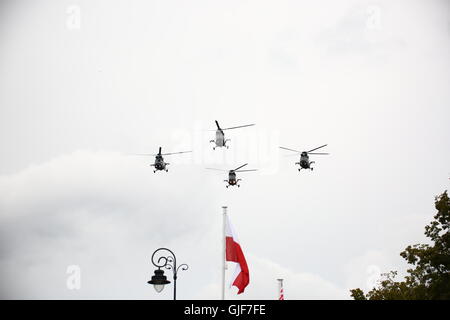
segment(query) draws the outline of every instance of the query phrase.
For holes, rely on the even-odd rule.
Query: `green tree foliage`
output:
[[[382,275],[382,279],[377,286],[366,294],[359,288],[350,290],[352,297],[356,300],[389,300],[412,299],[431,300],[446,299],[450,299],[450,202],[446,191],[435,199],[435,205],[437,212],[432,222],[425,227],[425,235],[430,239],[432,244],[416,244],[408,247],[400,254],[412,267],[406,271],[408,274],[403,281],[394,281],[398,272],[392,271]]]

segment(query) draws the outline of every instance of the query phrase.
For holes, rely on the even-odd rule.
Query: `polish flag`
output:
[[[284,294],[283,283],[283,279],[276,279],[278,280],[279,288],[279,296],[278,300],[284,300]]]
[[[284,291],[282,287],[281,286],[279,300],[284,300]]]
[[[245,289],[249,282],[249,272],[247,264],[245,258],[234,229],[229,220],[227,215],[226,220],[225,232],[226,250],[226,261],[235,262],[236,264],[236,269],[232,281],[231,286],[235,286],[239,289],[238,294],[242,293]]]

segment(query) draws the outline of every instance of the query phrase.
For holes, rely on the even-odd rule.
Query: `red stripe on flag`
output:
[[[239,289],[238,294],[244,292],[245,288],[249,282],[249,271],[247,263],[244,255],[239,243],[235,242],[232,237],[226,237],[226,261],[235,262],[240,265],[241,271],[237,276],[233,282],[233,285]]]

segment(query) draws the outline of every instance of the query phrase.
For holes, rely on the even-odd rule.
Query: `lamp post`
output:
[[[182,264],[177,267],[176,257],[174,253],[170,249],[164,248],[159,248],[152,254],[151,262],[158,268],[153,272],[155,273],[152,277],[147,283],[154,285],[155,290],[159,293],[163,290],[165,285],[171,283],[166,279],[168,278],[164,275],[164,271],[160,268],[165,268],[173,271],[174,291],[174,300],[176,300],[176,286],[177,276],[179,269],[184,270],[188,270],[188,264]],[[164,251],[168,252],[168,256],[160,256],[156,262],[155,259],[155,254],[160,251]]]

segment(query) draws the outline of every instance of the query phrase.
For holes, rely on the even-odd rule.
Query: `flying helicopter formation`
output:
[[[328,145],[326,144],[307,151],[300,151],[280,146],[279,148],[282,149],[293,152],[300,155],[300,160],[294,164],[301,166],[297,170],[308,169],[312,171],[314,167],[310,166],[316,162],[309,160],[309,155],[327,155],[330,153],[317,152],[313,152]],[[149,156],[154,156],[155,158],[154,163],[149,165],[154,167],[154,174],[158,171],[164,171],[168,172],[168,167],[169,163],[164,161],[164,156],[166,156],[178,154],[191,153],[193,150],[176,152],[162,153],[162,147],[159,147],[158,153],[154,154],[136,154],[134,155]],[[253,126],[256,124],[250,124],[231,127],[221,128],[217,120],[215,122],[217,129],[214,129],[215,133],[215,139],[209,141],[215,144],[213,149],[225,147],[227,150],[230,146],[226,144],[231,139],[226,139],[223,131]],[[226,189],[230,186],[236,186],[240,187],[239,181],[243,179],[237,179],[237,173],[256,171],[258,169],[241,169],[249,164],[246,163],[234,169],[228,170],[216,168],[207,168],[205,169],[226,172],[228,172],[228,179],[223,182],[227,182]]]

